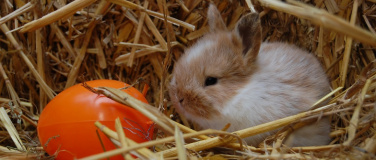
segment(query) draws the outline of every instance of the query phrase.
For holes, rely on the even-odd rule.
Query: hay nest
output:
[[[85,0],[70,1],[5,0],[0,2],[1,11],[0,54],[0,98],[0,157],[11,159],[39,159],[52,158],[45,155],[37,137],[36,128],[38,117],[41,111],[54,96],[68,87],[80,82],[97,79],[114,79],[133,84],[140,78],[144,79],[143,83],[134,84],[140,91],[146,83],[150,86],[147,98],[151,105],[143,104],[131,99],[120,102],[138,109],[142,108],[154,115],[160,128],[156,132],[156,140],[141,144],[135,144],[112,151],[94,155],[87,159],[104,158],[136,150],[142,158],[186,158],[223,159],[256,158],[262,159],[297,158],[312,159],[317,158],[330,159],[339,158],[360,159],[375,159],[376,146],[375,117],[376,84],[375,79],[376,68],[375,59],[376,36],[375,31],[376,0],[307,0],[303,2],[292,0],[281,1],[271,0],[255,0],[252,5],[250,0],[232,1],[233,0],[215,1],[228,27],[233,28],[238,19],[252,8],[260,12],[263,28],[263,39],[269,41],[281,41],[294,44],[315,54],[322,63],[330,80],[333,91],[321,101],[330,100],[328,105],[279,120],[250,128],[231,134],[220,131],[209,130],[196,132],[185,119],[179,117],[171,106],[166,88],[174,61],[180,57],[185,47],[190,45],[208,31],[206,12],[209,1],[197,0],[184,1],[178,0],[167,1]],[[323,115],[330,116],[332,121],[331,144],[324,146],[300,147],[290,148],[282,145],[283,133],[270,137],[267,142],[259,146],[247,146],[236,141],[238,136],[251,135],[294,124],[308,117],[316,117]],[[183,138],[196,137],[184,145]],[[171,119],[182,124],[175,128]],[[155,112],[157,108],[162,112]]]

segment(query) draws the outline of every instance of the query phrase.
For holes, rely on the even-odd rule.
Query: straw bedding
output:
[[[321,101],[330,101],[325,107],[313,106],[312,110],[263,125],[250,128],[231,134],[221,131],[207,130],[198,132],[190,129],[195,127],[177,114],[169,101],[167,86],[174,61],[178,59],[186,47],[190,45],[208,31],[206,12],[210,0],[194,0],[184,1],[178,0],[166,1],[86,0],[74,1],[58,0],[52,1],[2,0],[0,4],[1,17],[0,48],[0,121],[0,157],[7,159],[43,159],[54,158],[46,156],[37,138],[36,128],[39,113],[55,95],[68,87],[81,82],[98,79],[114,79],[133,84],[141,91],[146,83],[150,86],[147,98],[151,105],[142,104],[131,98],[117,100],[144,112],[151,112],[161,129],[156,130],[156,140],[140,145],[132,143],[130,147],[119,148],[116,152],[108,152],[90,157],[88,159],[109,157],[115,154],[128,153],[134,148],[145,159],[155,158],[224,159],[252,158],[263,159],[312,159],[316,158],[331,159],[335,158],[364,159],[375,159],[376,146],[375,117],[376,110],[375,77],[376,68],[375,59],[376,35],[375,31],[376,19],[376,0],[306,0],[302,2],[293,0],[280,1],[272,0],[263,0],[253,1],[253,6],[250,0],[233,1],[229,0],[215,1],[230,30],[241,16],[253,9],[260,13],[263,29],[263,39],[267,41],[280,41],[294,44],[315,54],[323,65],[330,80],[333,91]],[[310,119],[319,117],[324,115],[330,117],[332,122],[331,143],[325,146],[303,147],[289,148],[280,143],[291,128],[303,125]],[[237,135],[247,136],[285,127],[282,131],[259,146],[248,146],[237,142]],[[128,96],[117,92],[111,92],[109,96]],[[171,119],[185,125],[174,125]],[[187,143],[182,143],[185,136]]]

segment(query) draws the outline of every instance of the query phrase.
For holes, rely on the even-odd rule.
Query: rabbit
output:
[[[233,31],[228,31],[224,22],[218,10],[214,4],[209,4],[208,15],[209,33],[200,38],[196,43],[186,49],[184,54],[178,59],[173,68],[171,79],[168,89],[172,104],[178,113],[184,116],[189,120],[197,124],[203,129],[221,129],[230,122],[230,127],[227,131],[232,132],[300,113],[307,110],[318,100],[330,91],[329,81],[319,61],[311,54],[293,45],[279,42],[262,42],[260,19],[258,13],[249,13],[241,18],[237,23]],[[328,118],[323,118],[316,123],[297,129],[287,138],[291,146],[304,146],[325,145],[330,142],[330,123]],[[276,130],[243,139],[250,145],[256,146],[268,136],[274,134]]]

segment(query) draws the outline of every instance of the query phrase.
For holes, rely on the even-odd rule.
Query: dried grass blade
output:
[[[58,26],[54,23],[53,23],[50,25],[52,29],[52,31],[53,29],[57,37],[63,46],[72,57],[76,57],[77,55],[77,54],[74,50],[71,45],[65,37],[64,35]]]
[[[4,78],[6,87],[7,87],[8,92],[11,97],[12,106],[16,107],[15,108],[15,109],[19,109],[20,110],[21,108],[20,99],[11,83],[11,82],[4,70],[3,65],[4,64],[0,63],[0,73],[3,78]]]
[[[137,51],[136,52],[135,58],[139,58],[153,53],[162,52],[167,52],[167,49],[165,49],[161,48],[161,45],[153,45],[155,46],[146,47],[148,48],[141,49]],[[119,64],[125,63],[129,60],[130,54],[131,53],[128,53],[121,55],[115,59],[116,65],[121,65]],[[175,41],[173,42],[171,42],[171,47],[180,46],[182,46],[179,42]],[[122,43],[120,44],[128,45],[128,43]],[[143,46],[139,45],[139,47],[145,47],[147,46]]]
[[[37,57],[37,70],[41,77],[44,82],[46,80],[45,75],[44,61],[44,57],[42,49],[42,39],[40,29],[37,29],[35,32],[35,42],[36,48],[35,46]],[[39,92],[39,99],[40,97],[39,110],[42,111],[44,107],[47,103],[47,98],[46,93],[42,90],[40,91]],[[38,16],[35,11],[34,13],[34,17],[37,18]]]
[[[120,141],[121,147],[128,147],[129,145],[126,140],[125,134],[120,121],[119,117],[115,119],[115,128],[119,139],[118,140]],[[134,159],[134,158],[130,156],[132,155],[127,154],[123,154],[124,159]]]
[[[268,154],[262,155],[257,155],[250,153],[244,153],[244,154],[256,159],[306,159],[308,158],[303,155],[299,153],[286,154],[282,154],[266,155]]]
[[[266,123],[256,126],[237,131],[232,133],[232,134],[237,135],[242,138],[249,137],[255,135],[273,130],[287,125],[300,119],[313,114],[318,113],[323,109],[321,108],[311,111],[303,112],[299,114],[287,117],[274,121]],[[212,138],[185,145],[185,148],[196,151],[200,151],[211,148],[215,146],[220,146],[233,141],[235,139],[229,139],[231,138],[224,139],[219,137],[215,137],[213,138]],[[177,156],[177,152],[176,148],[172,149],[166,150],[161,152],[164,156],[165,157]],[[241,143],[240,146],[242,146]]]
[[[323,151],[331,149],[337,149],[344,146],[337,144],[333,145],[317,146],[296,147],[289,148],[291,151],[300,152],[319,151]],[[258,148],[251,146],[249,146],[245,147],[251,151],[257,152],[264,153],[267,151],[271,151],[275,148],[268,147],[264,148]]]
[[[143,49],[144,50],[140,50],[136,51],[137,55],[136,53],[136,58],[137,58],[148,55],[154,53],[158,52],[162,52],[164,51],[165,53],[165,50],[161,49],[160,51],[151,50]],[[116,58],[115,61],[116,65],[120,65],[124,63],[127,63],[129,59],[130,55],[130,53],[126,53],[128,54],[124,54]]]
[[[146,16],[145,18],[145,22],[149,29],[153,34],[161,46],[162,49],[167,49],[167,44],[163,37],[160,33],[158,29],[156,27],[152,20],[151,20],[149,16]]]
[[[366,143],[364,147],[364,149],[370,153],[375,153],[376,151],[376,134],[375,134],[370,138],[369,138],[364,142]]]
[[[45,26],[54,22],[67,16],[68,15],[73,14],[77,11],[85,7],[90,5],[95,2],[97,1],[95,0],[76,0],[72,2],[55,11],[48,14],[37,20],[35,20],[24,25],[22,29],[20,31],[21,33],[33,31],[37,29]]]
[[[63,63],[65,62],[63,62],[57,57],[49,52],[46,52],[46,53],[52,60],[56,62],[56,64],[57,64],[62,67],[64,71],[69,71],[70,68],[65,64]]]
[[[105,56],[105,53],[103,51],[102,45],[99,38],[96,36],[95,38],[94,36],[95,41],[95,43],[94,41],[96,47],[98,51],[96,54],[98,59],[99,66],[102,70],[103,69],[107,68],[107,64]]]
[[[89,158],[92,159],[99,159],[106,158],[117,155],[121,153],[127,153],[133,150],[135,150],[142,156],[147,158],[145,159],[159,159],[157,155],[145,147],[153,146],[152,145],[137,147],[133,147],[135,146],[139,146],[143,144],[145,143],[143,143],[139,144],[130,139],[129,139],[124,136],[124,143],[130,144],[127,146],[129,147],[122,147],[121,149],[125,151],[118,153],[120,152],[111,153],[109,154],[105,152],[106,157],[98,158]],[[95,122],[96,127],[97,127],[108,136],[116,140],[119,140],[119,134],[118,134],[99,122]],[[147,143],[151,143],[149,142],[144,142]]]
[[[369,20],[366,15],[363,15],[363,18],[366,23],[366,24],[368,28],[372,33],[376,35],[376,31],[375,30],[372,26]]]
[[[182,132],[180,131],[178,126],[175,126],[175,134],[174,134],[176,145],[177,150],[178,154],[178,159],[181,160],[185,160],[187,159],[187,155],[186,150],[184,147],[184,143],[185,143],[183,138],[182,136]]]
[[[168,118],[164,115],[158,110],[154,107],[150,105],[140,101],[127,93],[122,91],[118,89],[107,87],[98,87],[97,90],[101,93],[110,98],[118,102],[131,107],[139,111],[157,124],[164,129],[172,134],[175,132],[172,128],[173,124],[170,123],[170,119]]]
[[[27,152],[27,156],[25,156],[25,152],[19,151],[15,149],[11,149],[8,147],[6,147],[0,146],[1,159],[4,160],[31,160],[40,159],[42,153]]]
[[[258,12],[254,9],[254,6],[251,1],[252,0],[245,0],[247,4],[247,5],[250,9],[252,13]]]
[[[137,149],[135,153],[137,153],[138,157],[141,159],[153,159],[157,160],[160,159],[159,156],[158,156],[147,148],[146,147],[142,147],[144,148]],[[139,144],[128,138],[126,138],[127,143],[131,144],[129,146],[129,147],[134,146],[140,145]]]
[[[140,38],[141,33],[144,23],[146,13],[145,12],[141,12],[141,15],[139,19],[138,25],[136,30],[136,34],[135,35],[133,44],[138,44],[138,42]],[[135,55],[136,48],[134,47],[132,47],[129,59],[127,65],[127,66],[131,67],[133,64],[133,62]],[[145,1],[143,7],[146,8],[148,7],[148,1]]]
[[[110,129],[109,128],[98,121],[97,120],[94,124],[94,125],[109,137],[119,141],[119,135],[115,132]]]
[[[148,14],[163,20],[164,19],[164,15],[160,13],[149,10],[142,7],[138,5],[128,1],[124,0],[108,0],[111,2],[128,8],[133,9],[138,9],[144,12],[148,13]],[[190,30],[190,31],[194,31],[195,30],[195,26],[185,22],[169,16],[167,16],[167,21],[177,25],[179,25]]]
[[[68,78],[66,83],[65,88],[67,88],[71,86],[75,83],[82,61],[83,61],[86,54],[86,51],[90,41],[92,33],[97,23],[97,20],[94,20],[90,22],[89,27],[86,34],[81,48],[79,53],[75,60],[71,70],[68,75]]]
[[[175,140],[175,138],[174,136],[170,136],[165,138],[147,142],[141,143],[137,145],[133,145],[128,148],[121,148],[112,150],[107,152],[94,155],[80,159],[80,160],[84,160],[101,159],[106,158],[123,153],[129,152],[133,150],[136,150],[140,148],[155,146],[155,145],[170,142]],[[221,131],[214,130],[208,129],[210,130],[205,130],[194,133],[192,133],[184,134],[183,137],[184,139],[192,137],[196,137],[200,135],[211,134],[220,134],[232,136],[236,136],[230,133]],[[106,127],[104,126],[98,126],[97,124],[100,122],[96,122],[96,125],[99,128],[107,128],[106,130],[111,130]],[[162,155],[164,151],[160,152],[158,154]],[[111,132],[116,135],[116,133],[112,131]],[[161,159],[164,157],[159,157],[157,158]]]
[[[171,121],[180,128],[180,130],[181,130],[186,133],[197,133],[197,131],[193,130],[192,129],[185,126],[181,124],[174,121]],[[200,135],[196,138],[200,138],[198,139],[204,140],[209,138],[211,138],[205,135]]]
[[[352,48],[352,44],[353,40],[352,37],[346,37],[346,43],[345,48],[342,65],[342,69],[340,73],[341,81],[341,86],[344,86],[346,81],[347,74],[350,57],[351,50]],[[358,6],[358,0],[355,0],[353,5],[353,9],[351,15],[350,24],[355,26],[355,24],[357,16]]]
[[[37,126],[36,122],[32,120],[24,115],[22,114],[26,114],[34,119],[39,119],[37,117],[24,107],[21,105],[21,101],[17,93],[11,83],[9,79],[4,70],[3,65],[4,64],[0,63],[0,73],[4,79],[5,81],[5,83],[12,100],[11,101],[12,103],[9,108],[13,109],[13,111],[27,121],[32,125],[36,127]]]
[[[17,131],[12,122],[7,114],[7,113],[3,107],[0,107],[0,119],[2,123],[2,124],[6,129],[11,137],[16,146],[18,150],[22,151],[26,151],[26,149],[21,140]]]
[[[120,42],[113,45],[118,46],[133,47],[139,49],[153,48],[155,46],[152,46],[144,44],[137,44],[125,42]],[[159,50],[161,50],[160,48]]]
[[[320,25],[319,30],[318,45],[316,51],[316,55],[319,57],[323,57],[323,47],[325,42],[324,39],[324,29],[322,25],[321,27]]]
[[[184,0],[177,0],[177,4],[178,2],[179,4],[185,12],[189,12],[189,10],[185,5],[183,1]]]
[[[12,33],[9,33],[9,31],[8,27],[4,24],[2,24],[0,28],[4,33],[13,46],[15,47],[18,52],[20,56],[24,61],[37,81],[41,87],[42,90],[44,90],[49,98],[49,99],[53,99],[54,98],[56,94],[46,83],[35,68],[33,64],[30,59],[26,56],[22,49],[24,48],[16,41],[16,40]]]
[[[203,27],[198,30],[194,31],[195,32],[190,32],[190,33],[186,35],[186,38],[189,40],[193,40],[198,38],[205,34],[205,33],[209,32],[209,27],[207,26],[205,27]]]
[[[372,81],[371,79],[367,79],[366,83],[363,88],[360,95],[359,94],[357,105],[351,118],[350,123],[347,129],[348,135],[348,139],[343,143],[345,146],[349,146],[354,139],[355,137],[358,125],[360,112],[365,98],[365,96],[367,92]]]
[[[339,12],[339,9],[337,4],[336,1],[332,0],[325,0],[324,2],[326,7],[329,12],[333,14]]]
[[[207,149],[212,148],[226,144],[231,142],[235,140],[241,141],[240,137],[237,135],[233,133],[230,133],[222,131],[210,130],[206,130],[212,132],[214,132],[210,134],[222,134],[226,136],[219,136],[212,138],[196,142],[188,144],[185,145],[185,149],[186,148],[193,151],[201,151]],[[170,157],[175,156],[179,153],[178,152],[177,148],[173,148],[159,152],[159,154],[163,154],[164,157]],[[202,131],[198,132],[197,133],[205,133]],[[184,136],[185,138],[185,135],[191,135],[189,134],[185,134]],[[195,133],[192,133],[193,136]]]
[[[339,8],[341,8],[339,15],[340,17],[344,17],[343,16],[345,13],[346,9],[344,8],[346,8],[350,5],[351,1],[352,0],[342,0],[341,2],[340,0]]]
[[[27,3],[21,7],[11,13],[7,15],[2,18],[0,18],[0,25],[1,25],[14,18],[26,12],[27,12],[35,7],[35,2],[29,2]]]
[[[310,107],[310,110],[315,109],[317,106],[318,105],[322,103],[327,100],[336,93],[343,89],[343,87],[339,87],[337,88],[326,95],[322,98],[312,105],[312,107]]]
[[[28,107],[32,107],[32,104],[29,102],[20,101],[20,104],[23,106]],[[12,100],[5,98],[0,98],[0,103],[9,103],[11,100],[12,102]]]
[[[104,14],[106,10],[107,10],[111,3],[106,0],[101,0],[101,1],[98,5],[98,7],[95,11],[95,15],[97,15]]]
[[[359,27],[350,24],[346,21],[327,12],[301,3],[300,7],[291,5],[280,1],[272,0],[259,0],[261,5],[279,11],[294,15],[300,18],[307,19],[316,24],[340,33],[351,37],[364,43],[369,45],[376,46],[376,36],[369,32]],[[294,2],[296,1],[288,0],[288,2]]]

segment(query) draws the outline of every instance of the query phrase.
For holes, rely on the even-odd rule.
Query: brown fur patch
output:
[[[260,19],[258,13],[249,13],[241,18],[237,23],[234,32],[237,36],[237,37],[241,38],[242,46],[242,52],[249,64],[253,63],[255,61],[259,51],[262,41],[261,28]]]

